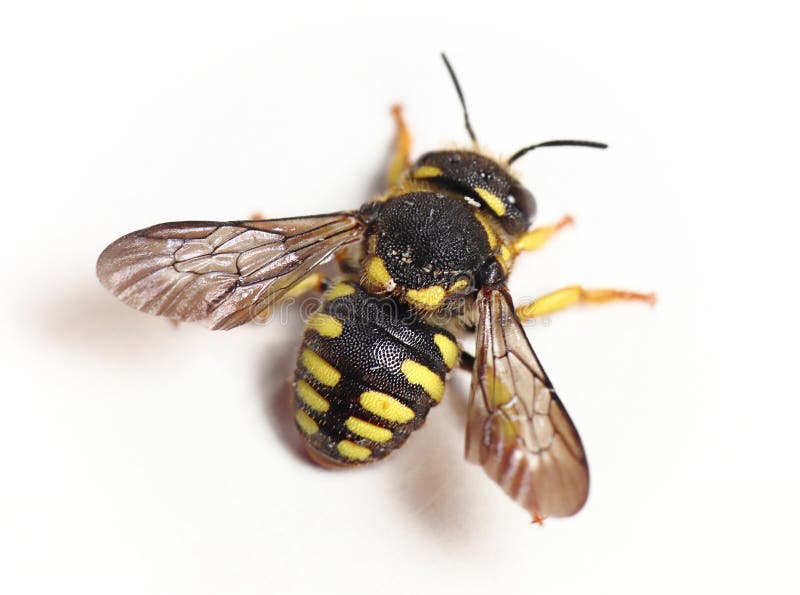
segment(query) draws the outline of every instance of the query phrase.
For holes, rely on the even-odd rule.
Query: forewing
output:
[[[476,357],[472,380],[466,438],[466,458],[480,465],[502,489],[537,519],[549,516],[569,516],[579,511],[587,499],[589,482],[588,467],[580,438],[533,350],[514,311],[513,303],[505,287],[482,289],[477,299],[478,315]]]
[[[330,215],[272,220],[225,222],[187,222],[165,223],[131,233],[115,241],[104,250],[97,261],[97,275],[102,284],[125,303],[141,311],[181,321],[199,321],[216,330],[233,328],[264,312],[310,272],[340,248],[360,238],[365,224],[353,213],[335,213]]]

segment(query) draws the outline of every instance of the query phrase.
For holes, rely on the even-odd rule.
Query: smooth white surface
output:
[[[796,250],[798,104],[795,17],[763,3],[746,11],[726,3],[670,3],[659,9],[640,3],[461,3],[445,6],[406,1],[399,4],[338,3],[325,7],[233,3],[19,3],[0,8],[0,189],[4,205],[0,446],[0,591],[4,593],[486,593],[797,592],[796,547],[798,524],[796,337]],[[461,455],[467,378],[460,374],[424,429],[390,460],[371,469],[332,474],[304,462],[284,402],[301,329],[295,323],[217,333],[168,323],[130,310],[105,293],[94,278],[94,259],[108,242],[133,229],[172,219],[241,219],[255,210],[277,217],[355,207],[370,196],[391,142],[390,103],[404,102],[417,152],[465,140],[456,98],[437,54],[446,48],[461,78],[479,139],[506,156],[524,144],[557,137],[607,140],[611,150],[548,149],[520,160],[518,169],[539,200],[541,223],[571,212],[578,223],[541,252],[519,260],[511,286],[519,300],[574,282],[658,291],[657,309],[635,304],[569,311],[529,330],[532,341],[582,434],[593,471],[591,499],[579,516],[538,527]]]

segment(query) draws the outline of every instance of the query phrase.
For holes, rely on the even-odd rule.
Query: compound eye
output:
[[[509,189],[508,201],[516,206],[522,213],[529,224],[537,212],[536,202],[531,192],[519,183],[515,182]]]

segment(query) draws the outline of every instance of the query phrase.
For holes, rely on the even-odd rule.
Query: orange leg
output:
[[[410,165],[411,136],[402,114],[402,106],[396,103],[392,108],[392,115],[394,119],[397,131],[394,152],[387,175],[387,181],[390,187],[396,185],[402,174]]]
[[[524,322],[538,316],[552,313],[579,304],[597,304],[615,301],[642,301],[654,306],[656,299],[655,293],[641,293],[624,290],[610,289],[587,289],[578,285],[574,285],[557,290],[527,304],[522,305],[516,308],[516,312],[520,320]]]

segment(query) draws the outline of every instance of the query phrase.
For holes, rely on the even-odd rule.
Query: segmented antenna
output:
[[[465,127],[473,143],[477,145],[477,139],[470,122],[466,105],[462,90],[456,75],[448,59],[444,53],[440,53],[454,85],[463,110]]]
[[[507,164],[509,165],[527,153],[537,148],[543,147],[566,146],[577,146],[602,149],[607,149],[608,144],[590,141],[568,140],[553,140],[531,145],[521,149],[516,152],[508,159]]]

